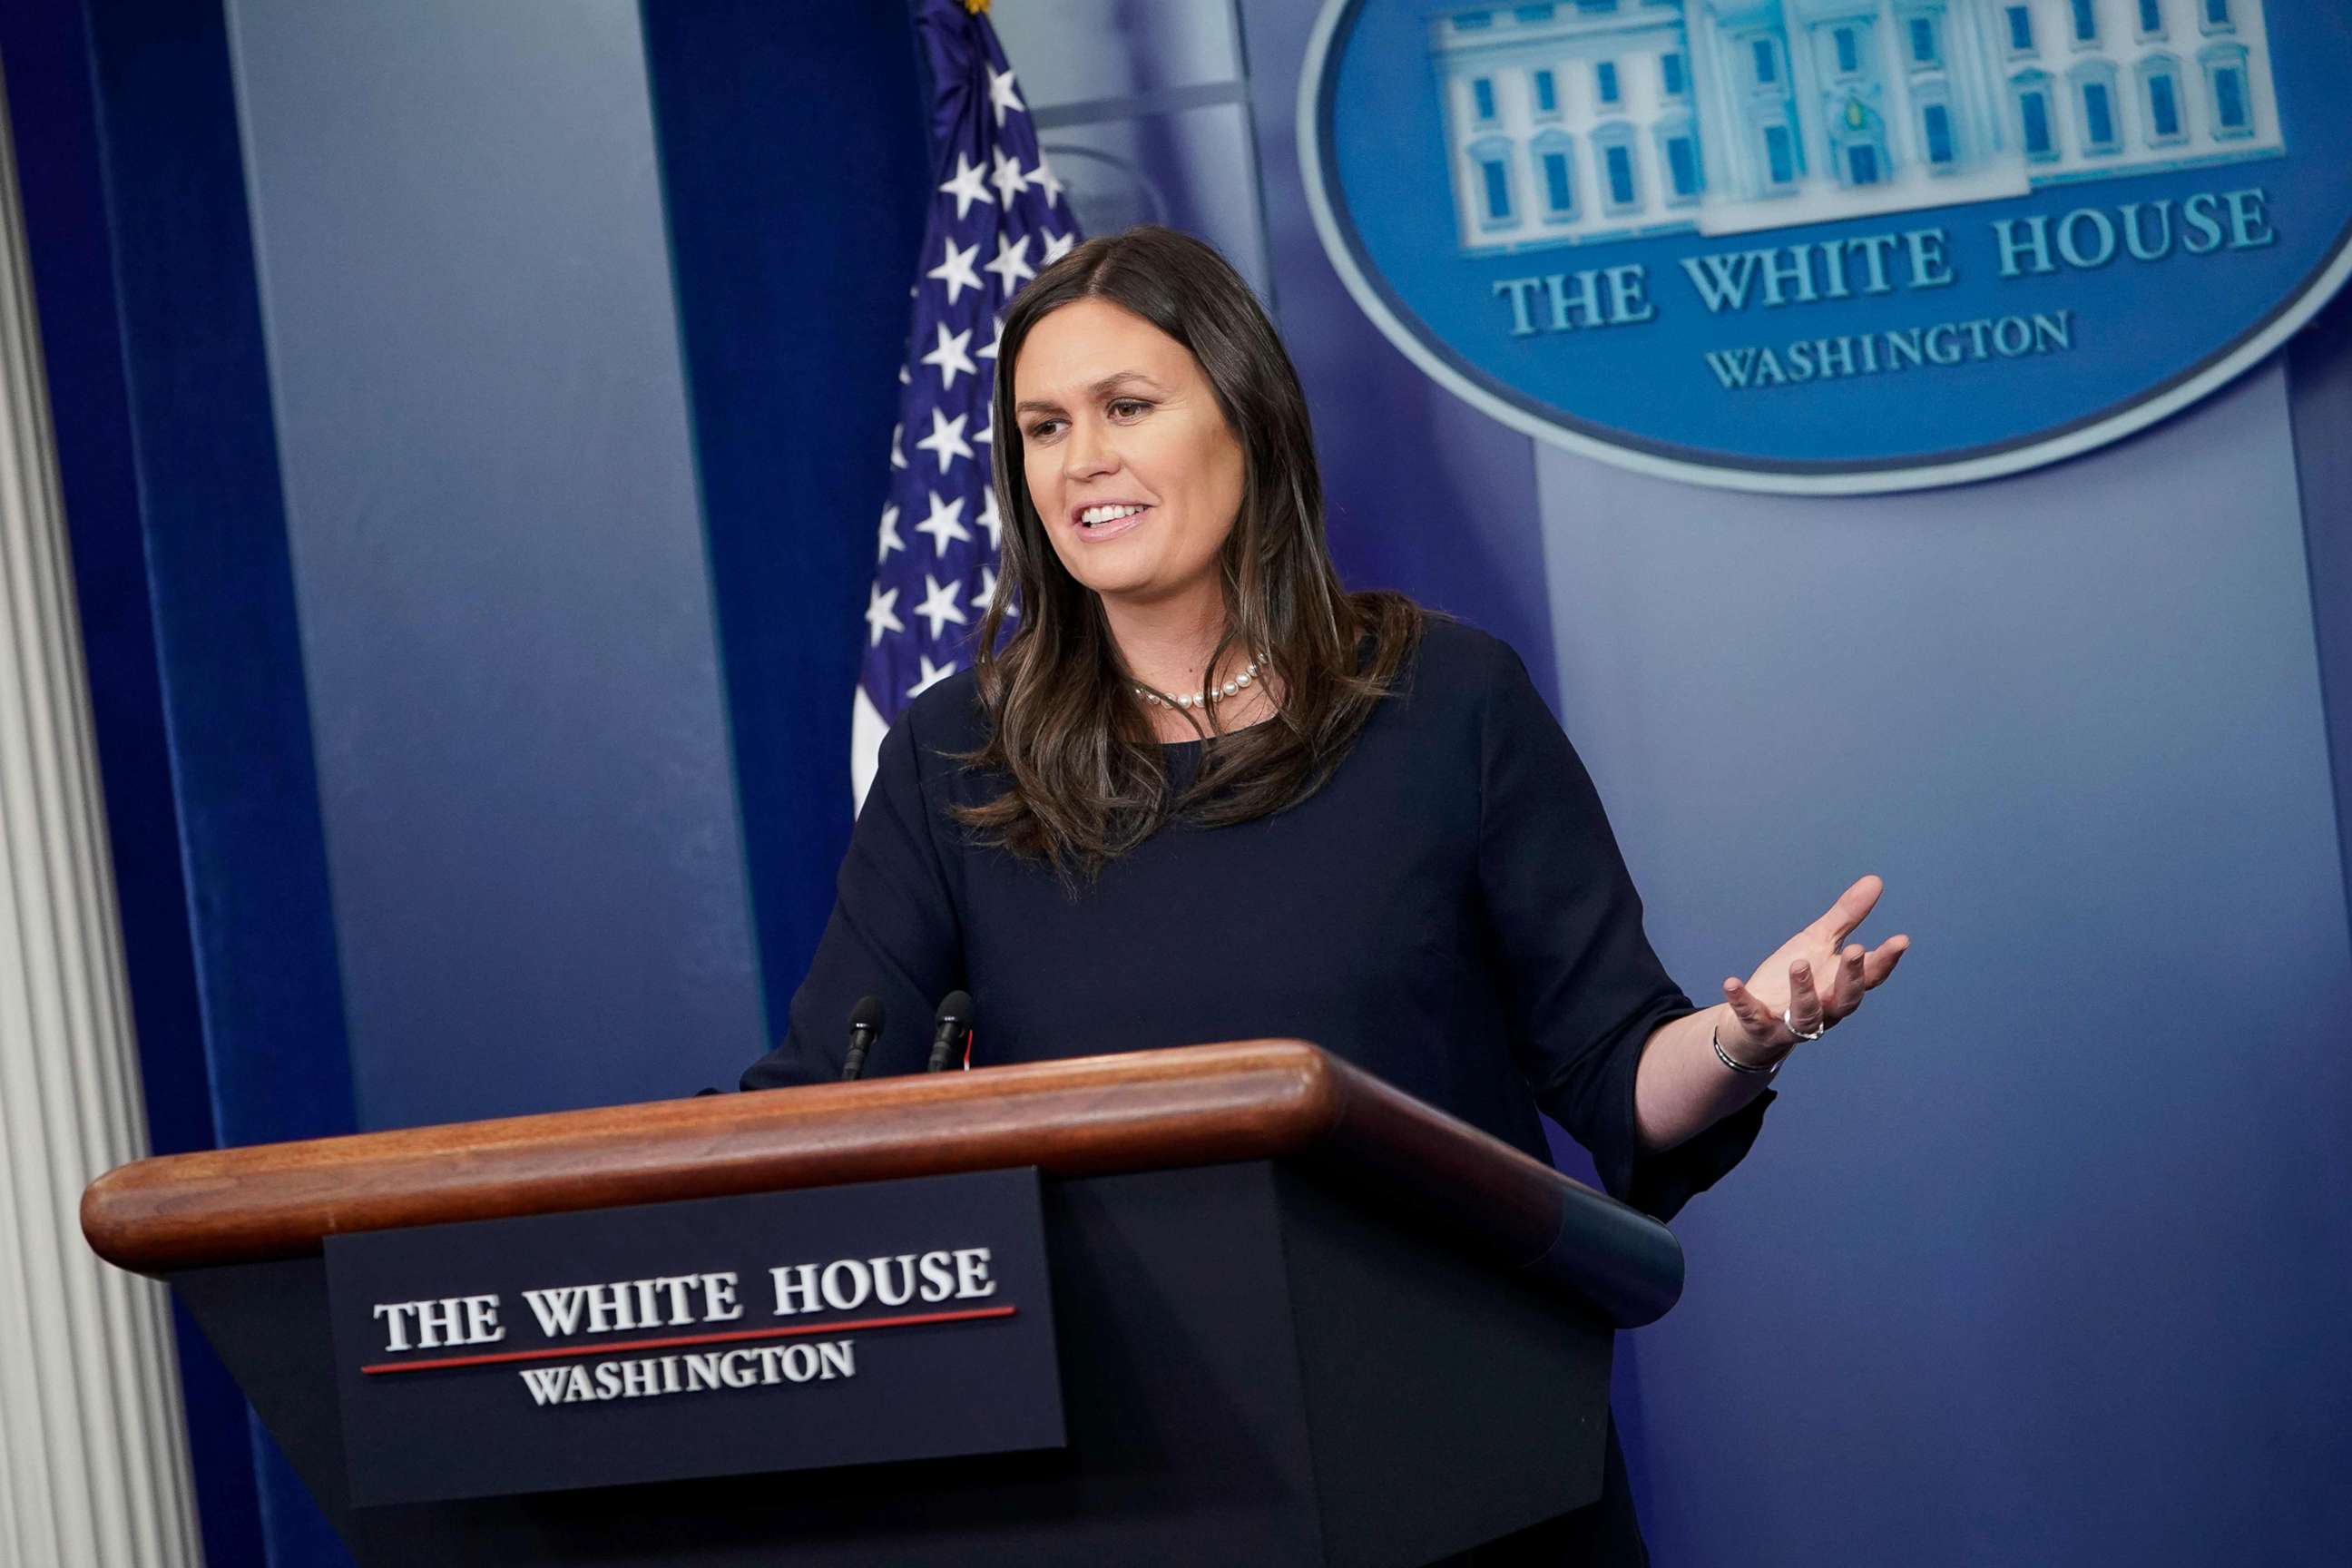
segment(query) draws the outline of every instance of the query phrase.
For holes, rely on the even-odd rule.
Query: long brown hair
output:
[[[976,636],[979,689],[991,723],[988,740],[962,761],[1008,777],[1003,794],[954,814],[982,839],[1071,872],[1094,873],[1176,816],[1213,826],[1269,816],[1308,798],[1328,780],[1419,642],[1423,614],[1401,594],[1345,592],[1329,556],[1308,411],[1290,359],[1250,288],[1210,245],[1165,227],[1146,225],[1087,242],[1041,272],[1013,300],[1003,322],[992,386],[993,483],[1003,527],[1002,575]],[[1236,647],[1265,654],[1282,699],[1274,720],[1222,732],[1214,693],[1195,723],[1206,742],[1195,780],[1179,795],[1171,790],[1162,751],[1109,631],[1099,599],[1062,566],[1030,498],[1014,404],[1014,370],[1025,336],[1051,310],[1090,297],[1126,310],[1181,343],[1197,361],[1245,458],[1239,515],[1218,556],[1228,623],[1206,669]]]

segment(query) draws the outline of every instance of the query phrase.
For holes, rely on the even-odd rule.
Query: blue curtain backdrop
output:
[[[223,14],[217,5],[130,0],[98,7],[37,3],[0,8],[0,68],[5,69],[113,853],[151,1136],[159,1153],[350,1131],[355,1126],[311,740],[278,477]],[[177,1335],[206,1554],[211,1562],[333,1563],[342,1552],[283,1458],[183,1312]]]
[[[895,7],[599,3],[533,7],[208,0],[33,1],[0,9],[0,52],[24,190],[154,1144],[163,1152],[688,1092],[731,1077],[763,1048],[765,1003],[806,963],[849,821],[845,745],[869,534],[862,493],[889,437],[891,373],[903,350],[905,281],[926,197],[922,100],[910,20]],[[183,1321],[181,1353],[208,1560],[289,1567],[348,1560],[205,1345]]]

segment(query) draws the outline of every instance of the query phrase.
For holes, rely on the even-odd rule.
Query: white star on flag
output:
[[[885,506],[880,523],[880,540],[877,562],[886,560],[894,550],[903,550],[905,546],[897,526],[900,512],[897,504]]]
[[[927,573],[925,576],[926,596],[913,613],[929,622],[929,637],[936,642],[947,623],[966,626],[968,620],[957,600],[960,583],[953,575],[943,584]]]
[[[1069,253],[1076,242],[1076,233],[1055,234],[1049,230],[1045,232],[1041,265],[1049,266]]]
[[[997,500],[992,486],[984,494],[982,512],[977,521],[988,533],[990,551],[1001,553],[1002,547],[1001,541],[1002,521],[999,513]]]
[[[1017,161],[1007,156],[1000,150],[995,155],[994,167],[991,181],[1008,210],[1013,206],[1015,198],[1026,188],[1026,181]]]
[[[1024,177],[1029,187],[1043,191],[1049,207],[1059,204],[1064,188],[1063,184],[1053,174],[1041,156],[1038,165],[1025,172]]]
[[[973,201],[994,204],[985,188],[986,167],[972,162],[959,152],[957,174],[937,188],[942,193],[954,195],[957,200],[956,218],[962,221]],[[1058,194],[1057,182],[1053,189]]]
[[[983,566],[981,584],[975,592],[971,604],[975,612],[984,614],[997,591],[998,575],[993,566]],[[1007,618],[1013,618],[1017,613],[1013,606],[1007,605]]]
[[[972,535],[961,521],[965,501],[963,497],[946,498],[932,490],[929,494],[930,511],[924,521],[915,525],[917,531],[932,536],[935,558],[945,553],[950,541],[970,541]]]
[[[939,408],[931,409],[933,429],[930,435],[916,442],[918,449],[931,451],[938,458],[940,472],[944,475],[952,460],[959,458],[969,458],[975,455],[962,435],[963,427],[970,418],[970,415],[959,415],[951,421],[945,418]]]
[[[903,452],[903,423],[893,426],[890,452],[890,464],[893,468],[903,469],[908,466]]]
[[[962,289],[968,287],[976,290],[983,288],[972,266],[980,247],[978,244],[959,250],[951,237],[944,241],[944,258],[940,266],[926,273],[926,277],[942,281],[948,290],[948,303],[951,306],[955,303]]]
[[[986,265],[986,269],[1000,276],[1003,291],[1009,295],[1016,289],[1020,282],[1034,277],[1035,273],[1026,260],[1030,237],[1021,236],[1016,244],[1010,235],[1001,237],[996,258]]]
[[[943,389],[952,388],[957,373],[977,374],[977,365],[964,350],[973,333],[971,329],[950,335],[946,323],[940,323],[937,328],[938,344],[932,352],[921,356],[921,363],[938,367]]]
[[[992,67],[988,68],[990,99],[994,110],[996,125],[1002,129],[1006,112],[1025,113],[1025,107],[1015,94],[1015,76],[1009,68],[1000,74]]]
[[[907,698],[910,700],[954,673],[959,668],[958,662],[951,658],[943,664],[936,665],[928,655],[920,655],[919,659],[920,672],[918,679],[907,691]]]
[[[885,632],[902,632],[907,628],[895,613],[894,606],[900,592],[895,588],[885,591],[877,582],[870,588],[869,605],[864,616],[871,633],[869,647],[879,645]]]
[[[982,359],[997,359],[1001,345],[1003,325],[1002,316],[993,321],[993,334],[988,344],[977,353],[977,357]]]

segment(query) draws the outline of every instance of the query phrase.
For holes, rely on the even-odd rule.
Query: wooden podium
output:
[[[1301,1042],[1260,1040],[512,1119],[146,1160],[103,1175],[83,1198],[84,1234],[100,1256],[175,1288],[362,1563],[835,1564],[1424,1564],[1590,1503],[1600,1493],[1612,1331],[1658,1318],[1680,1293],[1681,1251],[1663,1226]],[[1043,1173],[1046,1249],[1067,1442],[1056,1449],[365,1508],[352,1506],[321,1249],[329,1236],[1026,1166]]]

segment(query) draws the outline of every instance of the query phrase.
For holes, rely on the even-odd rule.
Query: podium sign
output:
[[[1066,1440],[1036,1169],[1024,1168],[337,1236],[324,1242],[352,1500],[362,1507],[1061,1446]]]

